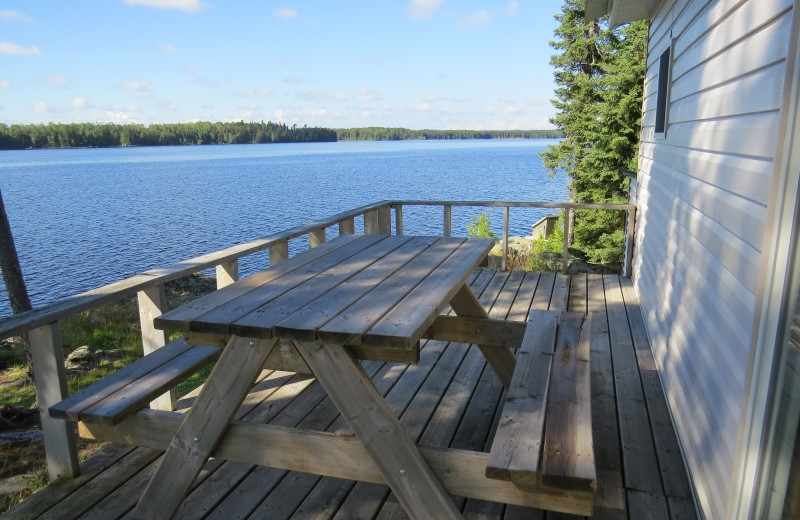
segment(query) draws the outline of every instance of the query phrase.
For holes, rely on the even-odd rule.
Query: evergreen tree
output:
[[[624,169],[635,170],[641,124],[642,91],[647,47],[647,25],[645,21],[635,22],[615,30],[608,29],[606,20],[585,20],[585,0],[565,0],[561,13],[555,17],[560,22],[551,45],[556,51],[550,62],[555,67],[556,99],[553,103],[559,113],[550,121],[565,133],[565,138],[542,153],[545,167],[553,171],[563,169],[571,179],[569,186],[572,201],[586,203],[627,203],[628,182],[622,173]],[[575,212],[573,246],[582,250],[590,261],[612,263],[621,262],[625,235],[623,231],[625,212],[585,210]]]

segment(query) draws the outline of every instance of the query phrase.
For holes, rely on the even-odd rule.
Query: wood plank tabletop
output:
[[[255,338],[281,338],[309,341],[317,340],[341,344],[414,349],[421,337],[457,291],[464,286],[469,275],[487,255],[493,244],[489,239],[369,235],[348,235],[330,241],[163,315],[155,320],[156,328]]]

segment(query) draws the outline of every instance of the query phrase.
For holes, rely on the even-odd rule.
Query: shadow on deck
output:
[[[598,313],[593,323],[591,365],[593,433],[598,482],[594,518],[657,518],[672,519],[697,518],[687,477],[650,348],[640,310],[630,280],[613,275],[573,275],[479,269],[469,283],[492,317],[524,321],[532,308]],[[426,445],[488,451],[497,419],[502,386],[477,349],[468,345],[429,340],[422,349],[420,363],[409,365],[365,361],[363,365],[413,438]],[[207,463],[181,507],[176,518],[298,518],[309,519],[402,518],[407,517],[387,487],[212,459]],[[110,519],[123,518],[136,503],[160,459],[161,451],[112,444],[82,465],[82,476],[47,486],[7,513],[3,518]],[[346,427],[334,407],[314,378],[285,372],[264,371],[238,414],[243,420],[339,432]],[[454,499],[466,518],[497,519],[541,519],[572,518],[566,515],[458,497]],[[187,406],[192,394],[179,405]]]

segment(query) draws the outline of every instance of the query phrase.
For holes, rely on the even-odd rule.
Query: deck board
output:
[[[491,317],[524,320],[532,309],[593,312],[591,359],[592,415],[598,482],[594,518],[611,519],[657,518],[672,519],[696,518],[688,481],[648,343],[642,317],[629,280],[607,275],[557,275],[553,273],[505,272],[479,268],[468,281]],[[486,451],[496,425],[504,388],[476,346],[430,340],[424,342],[419,364],[410,365],[365,361],[363,366],[411,436],[426,445]],[[213,459],[208,462],[180,507],[177,519],[261,518],[269,511],[269,518],[338,519],[369,518],[408,518],[387,487]],[[142,448],[132,449],[113,445],[85,463],[81,477],[43,489],[12,510],[3,518],[123,518],[134,506],[159,458],[159,452]],[[347,427],[318,383],[308,376],[264,370],[236,416],[244,420],[344,433]],[[545,520],[580,518],[572,516],[478,500],[454,497],[465,518],[500,520],[534,519]],[[196,392],[179,402],[188,406]]]

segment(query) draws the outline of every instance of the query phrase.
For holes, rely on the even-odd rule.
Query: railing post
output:
[[[378,210],[371,210],[365,212],[363,216],[364,220],[364,234],[379,234],[378,227]]]
[[[166,308],[166,293],[164,283],[160,285],[142,290],[137,293],[143,350],[143,354],[147,355],[164,346],[167,342],[167,333],[154,327],[153,320],[162,314]],[[176,402],[176,395],[174,389],[171,390],[160,396],[150,403],[150,407],[154,409],[170,411],[174,410]]]
[[[387,205],[379,207],[377,210],[378,222],[378,233],[385,235],[391,235],[391,206],[387,204]]]
[[[68,394],[62,342],[58,322],[29,330],[35,382],[46,454],[49,478],[53,481],[60,477],[75,477],[80,473],[75,440],[74,423],[50,417],[48,410],[53,405],[66,398]]]
[[[216,281],[216,286],[218,290],[239,280],[238,265],[238,259],[234,259],[230,261],[220,264],[215,267]]]
[[[341,220],[338,225],[339,227],[339,236],[354,234],[355,232],[354,219],[352,218]]]
[[[636,214],[636,208],[633,208],[628,211],[628,216],[626,228],[626,235],[625,254],[623,268],[623,276],[630,278],[632,273],[632,262],[635,236]]]
[[[402,205],[395,205],[395,229],[396,235],[401,236],[403,235],[403,209]]]
[[[452,233],[451,234],[452,216],[452,205],[444,205],[443,226],[443,237],[451,237]]]
[[[288,245],[288,241],[284,240],[273,245],[269,247],[269,257],[270,265],[274,265],[282,261],[286,260],[289,256]]]
[[[569,248],[569,240],[572,215],[572,208],[565,208],[564,231],[564,240],[562,254],[562,273],[566,274],[568,269],[569,255],[568,246]]]
[[[509,224],[510,210],[509,206],[503,206],[503,225],[502,248],[501,269],[504,271],[508,269],[508,250],[509,228]]]
[[[322,244],[326,241],[326,230],[324,227],[311,230],[308,234],[308,245],[309,249],[316,247]]]

